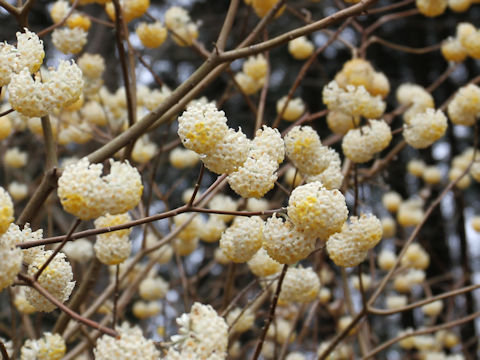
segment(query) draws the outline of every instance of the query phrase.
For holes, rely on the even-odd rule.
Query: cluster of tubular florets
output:
[[[21,351],[21,359],[24,360],[36,359],[41,360],[59,360],[63,358],[66,352],[66,345],[64,340],[61,335],[57,334],[53,334],[47,331],[40,339],[28,339],[22,347],[20,353]]]
[[[140,23],[136,30],[136,33],[140,40],[143,46],[150,48],[154,48],[158,47],[163,44],[167,37],[167,29],[163,26],[161,22],[157,21],[151,24],[144,22]]]
[[[52,32],[52,42],[55,47],[60,51],[65,54],[75,54],[79,53],[87,42],[87,37],[88,33],[83,28],[79,27],[75,27],[71,28],[67,27],[57,28]]]
[[[220,240],[220,246],[227,257],[231,260],[238,263],[247,262],[259,250],[262,245],[264,240],[263,231],[264,222],[260,217],[254,216],[252,217],[237,217],[231,226],[226,229],[222,234]]]
[[[306,268],[296,267],[289,267],[286,273],[283,281],[279,298],[279,304],[286,304],[294,302],[305,303],[313,301],[317,296],[320,289],[320,280],[316,272],[310,267]]]
[[[298,60],[302,60],[306,59],[312,55],[315,47],[313,43],[305,36],[302,36],[292,40],[288,44],[288,51],[294,58]]]
[[[248,95],[254,94],[260,90],[264,84],[265,79],[268,69],[268,65],[267,61],[263,55],[259,53],[259,55],[249,57],[244,63],[241,72],[238,72],[235,76],[235,80],[239,87],[241,91]]]
[[[122,13],[124,21],[128,23],[129,22],[144,15],[148,9],[150,5],[150,0],[120,0],[119,3]],[[115,20],[116,16],[115,15],[115,10],[114,6],[112,2],[108,2],[105,7],[107,13],[111,20]]]
[[[448,2],[448,0],[416,0],[416,6],[420,13],[428,17],[434,17],[439,16],[443,14],[447,8]]]
[[[160,358],[160,354],[153,341],[144,337],[140,328],[136,326],[131,326],[126,322],[116,329],[119,333],[118,339],[109,335],[103,335],[97,342],[97,344],[94,350],[95,359],[100,360],[117,360],[138,359],[155,360]]]
[[[373,96],[367,91],[363,85],[356,86],[348,84],[344,90],[335,80],[325,86],[322,93],[323,95],[323,101],[329,110],[337,111],[353,117],[363,117],[371,119],[377,119],[381,117],[385,110],[386,104],[382,99],[380,95]]]
[[[349,130],[343,139],[342,144],[344,155],[352,161],[357,163],[361,163],[369,161],[373,158],[375,154],[379,153],[389,145],[392,138],[390,127],[384,120],[370,120],[368,124],[356,129]]]
[[[133,208],[139,203],[143,189],[142,181],[137,169],[131,166],[128,162],[123,163],[110,160],[110,174],[102,177],[103,164],[91,164],[86,157],[76,162],[67,166],[63,172],[58,182],[58,194],[64,210],[78,217],[83,220],[87,220],[99,217],[108,213],[113,214],[123,213]]]
[[[435,105],[432,95],[419,85],[408,83],[406,83],[399,86],[396,92],[396,97],[398,102],[402,105],[408,107],[408,108],[403,115],[404,122],[408,124],[411,119],[418,114],[423,113],[429,108],[433,109]]]
[[[295,126],[285,137],[285,143],[286,153],[300,173],[300,176],[306,180],[306,182],[321,181],[327,189],[339,188],[343,181],[343,176],[341,172],[341,163],[339,155],[334,150],[322,145],[319,137],[316,131],[309,126]]]
[[[470,84],[459,89],[448,106],[448,115],[453,124],[459,125],[472,126],[480,116],[480,87],[474,84]]]
[[[283,140],[278,130],[265,126],[261,129],[257,130],[256,136],[251,142],[246,161],[234,172],[227,177],[230,186],[236,193],[244,198],[261,198],[271,189],[272,189],[277,178],[277,173],[278,165],[283,161],[285,153],[285,148]]]
[[[316,181],[298,187],[293,190],[289,199],[288,208],[288,215],[291,220],[298,230],[325,241],[328,237],[336,232],[340,231],[348,216],[348,212],[343,194],[336,189],[330,190],[326,189],[321,182]]]
[[[13,215],[14,213],[14,209],[12,200],[8,192],[2,187],[0,187],[0,235],[6,232],[8,228],[14,219]]]
[[[464,61],[469,56],[475,59],[480,59],[480,30],[470,23],[462,22],[457,25],[455,37],[449,37],[442,43],[441,52],[445,59],[449,61],[460,62]],[[466,3],[467,1],[464,0],[463,3]]]
[[[187,359],[205,359],[218,360],[225,359],[227,355],[228,339],[228,326],[224,319],[218,315],[214,309],[209,305],[204,305],[197,302],[191,306],[190,313],[185,313],[177,318],[177,323],[180,327],[177,335],[174,335],[170,338],[175,345],[169,348],[166,358],[174,360]]]
[[[198,28],[197,24],[192,21],[189,14],[186,10],[178,6],[174,6],[169,8],[165,14],[165,24],[168,29],[172,32],[172,37],[176,44],[180,46],[191,46],[198,36]]]
[[[129,256],[131,252],[131,244],[129,237],[131,230],[130,228],[127,229],[119,230],[98,235],[94,246],[94,250],[97,258],[103,263],[109,265],[116,265],[126,260]],[[132,220],[128,213],[122,213],[124,214],[113,215],[107,214],[98,218],[94,222],[96,228],[104,228],[123,224]]]
[[[12,236],[8,229],[7,232],[0,236],[0,291],[9,286],[12,285],[17,275],[20,271],[22,267],[22,263],[23,257],[22,250],[16,246],[18,241],[19,240]],[[11,224],[10,229],[12,226],[16,226]]]
[[[359,217],[351,217],[349,223],[344,225],[341,231],[330,236],[326,245],[329,256],[337,266],[348,267],[359,265],[366,258],[368,251],[377,245],[382,238],[383,231],[380,220],[372,214],[368,215],[363,215]]]
[[[416,114],[408,122],[404,124],[403,135],[406,142],[414,148],[425,148],[431,145],[445,134],[448,125],[446,116],[444,114],[441,110],[436,110],[429,108],[425,112]]]

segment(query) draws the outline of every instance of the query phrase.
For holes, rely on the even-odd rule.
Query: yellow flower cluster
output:
[[[189,14],[186,10],[178,6],[174,6],[169,8],[165,14],[165,24],[168,29],[173,33],[172,37],[176,44],[180,46],[188,46],[192,45],[194,41],[199,37],[198,28],[197,24],[192,21]]]
[[[344,225],[341,231],[330,236],[326,245],[329,256],[337,266],[348,267],[355,266],[361,263],[366,257],[369,250],[376,246],[381,239],[383,231],[380,220],[372,214],[368,215],[363,215],[359,218],[357,217],[351,217],[349,223]]]
[[[243,92],[248,95],[254,94],[262,88],[264,84],[266,74],[268,70],[268,64],[265,58],[262,54],[257,55],[249,57],[244,63],[241,71],[235,75],[235,80],[238,85]]]
[[[305,105],[301,98],[292,98],[288,103],[285,110],[282,114],[282,119],[292,122],[298,119],[305,111]],[[281,97],[281,99],[277,101],[276,108],[278,114],[280,114],[284,107],[287,100],[287,96]]]
[[[429,93],[422,87],[418,85],[409,83],[405,83],[398,87],[396,94],[397,100],[401,105],[408,106],[408,110],[404,113],[403,118],[407,124],[412,118],[418,114],[425,112],[428,108],[434,108],[434,100],[430,93]]]
[[[97,340],[97,344],[93,351],[94,351],[95,359],[100,360],[121,360],[136,359],[155,360],[160,358],[160,354],[153,341],[145,338],[142,333],[141,329],[137,326],[132,327],[125,321],[121,326],[116,329],[119,333],[119,337],[115,338],[109,335],[104,335]]]
[[[167,29],[158,21],[150,24],[144,22],[140,23],[136,30],[136,33],[140,40],[143,46],[150,48],[155,48],[161,46],[167,38]]]
[[[302,36],[292,40],[288,44],[288,51],[294,58],[298,60],[302,60],[306,59],[312,55],[314,50],[314,44],[308,40],[306,36]]]
[[[251,5],[253,8],[256,14],[260,17],[264,17],[273,7],[278,1],[276,0],[251,0]],[[275,15],[275,17],[276,17],[280,16],[283,12],[285,8],[285,5],[279,9]]]
[[[339,154],[333,149],[329,148],[328,147],[328,151],[323,155],[329,164],[327,168],[319,174],[311,175],[305,175],[305,182],[308,183],[312,182],[319,181],[324,185],[324,187],[330,190],[335,189],[339,189],[342,185],[344,178],[341,167],[341,162]]]
[[[390,127],[384,120],[370,120],[368,124],[360,128],[349,130],[342,140],[342,148],[344,155],[352,161],[358,163],[362,163],[370,161],[374,156],[377,153],[384,149],[389,145],[392,138]]]
[[[109,265],[117,265],[125,261],[129,256],[131,252],[131,243],[129,239],[129,235],[131,231],[131,227],[126,229],[119,230],[98,235],[94,246],[94,250],[97,258],[103,263]],[[132,220],[128,213],[123,213],[125,214],[113,215],[107,214],[98,218],[94,222],[96,228],[104,228],[123,224]]]
[[[326,189],[320,182],[316,181],[298,187],[293,190],[290,197],[287,211],[290,218],[298,230],[325,241],[331,235],[336,232],[340,231],[348,216],[348,211],[346,206],[345,199],[341,192],[335,189],[331,190]]]
[[[399,207],[397,213],[397,220],[400,225],[404,227],[415,226],[419,224],[423,219],[424,215],[423,206],[423,201],[420,199],[414,198],[402,202]]]
[[[123,20],[127,23],[135,19],[140,17],[145,14],[148,9],[150,5],[150,0],[120,0],[120,5],[122,9]],[[106,12],[112,21],[114,21],[116,17],[115,14],[115,10],[114,6],[112,2],[108,2],[105,7]]]
[[[101,78],[105,70],[105,60],[101,55],[97,54],[84,53],[80,58],[79,56],[77,63],[82,72],[84,76],[91,80]]]
[[[247,262],[248,266],[254,275],[261,277],[266,277],[277,273],[281,271],[282,265],[270,257],[264,247],[259,249],[257,253],[253,255],[251,259]]]
[[[72,281],[73,277],[72,269],[70,264],[66,259],[66,254],[59,252],[44,270],[38,279],[39,284],[45,289],[54,297],[59,301],[63,303],[68,299],[75,285],[75,281]],[[25,289],[25,294],[28,301],[38,311],[49,312],[53,311],[57,307],[33,288],[29,287]],[[28,276],[34,276],[52,254],[53,250],[39,251],[28,266]]]
[[[420,13],[428,17],[435,17],[443,14],[447,8],[448,2],[447,0],[416,0],[416,6]]]
[[[22,267],[22,263],[23,257],[22,250],[16,246],[18,240],[14,237],[10,236],[9,230],[0,237],[0,292],[8,286],[12,285],[17,275],[20,271]]]
[[[469,56],[475,59],[480,59],[480,30],[470,23],[464,22],[458,24],[455,37],[448,37],[442,44],[441,51],[445,59],[449,61],[461,62],[465,60],[467,56]]]
[[[117,162],[110,160],[111,169],[109,174],[102,177],[103,164],[90,164],[87,158],[83,158],[77,162],[67,166],[60,177],[58,184],[58,195],[65,210],[83,220],[87,220],[99,217],[107,213],[114,214],[120,214],[132,209],[139,203],[143,189],[141,179],[137,169],[126,163]]]
[[[158,149],[157,145],[153,142],[149,140],[148,135],[144,135],[137,140],[132,151],[132,159],[138,163],[145,164],[153,158],[156,153],[157,153]]]

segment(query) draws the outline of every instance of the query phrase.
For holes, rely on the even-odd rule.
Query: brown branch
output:
[[[235,19],[240,1],[241,0],[231,0],[224,23],[220,32],[216,43],[216,47],[217,51],[222,51],[225,49],[226,43]]]

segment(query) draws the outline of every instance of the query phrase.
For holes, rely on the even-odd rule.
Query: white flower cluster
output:
[[[261,248],[263,241],[263,220],[257,216],[251,217],[237,217],[231,226],[224,231],[220,239],[220,248],[222,248],[226,256],[231,260],[238,263],[242,263],[248,261]]]
[[[375,154],[386,148],[390,143],[392,136],[389,125],[383,120],[370,120],[367,125],[365,125],[361,128],[349,130],[347,134],[344,137],[342,143],[342,148],[344,155],[352,161],[358,163],[363,163],[371,160]]]
[[[65,302],[69,297],[75,285],[75,281],[72,281],[73,277],[72,269],[70,264],[66,259],[66,255],[60,251],[43,271],[38,280],[39,284],[61,303]],[[29,303],[33,305],[37,311],[51,312],[57,307],[33,288],[29,287],[24,292]],[[41,251],[33,259],[28,267],[28,276],[34,276],[52,254],[53,250]]]
[[[369,250],[378,244],[382,237],[383,232],[380,220],[372,214],[368,215],[363,215],[359,218],[354,216],[350,218],[350,222],[343,227],[341,231],[330,236],[326,244],[327,250],[330,257],[337,266],[348,267],[355,266],[362,262],[366,257]]]
[[[287,211],[290,218],[298,230],[325,241],[331,235],[336,232],[340,231],[348,216],[348,212],[343,194],[336,189],[332,190],[326,189],[321,182],[316,181],[298,187],[293,190],[290,197]]]
[[[357,86],[347,85],[345,89],[341,88],[335,80],[333,80],[323,88],[323,101],[329,110],[339,111],[345,114],[356,117],[361,116],[370,119],[376,119],[381,117],[385,110],[386,104],[379,95],[375,96],[371,95],[365,88],[363,85]]]
[[[0,187],[0,235],[4,233],[8,228],[15,218],[13,218],[14,210],[13,203],[11,198],[8,192],[2,187]]]
[[[18,240],[14,237],[10,236],[9,229],[7,232],[0,237],[0,292],[7,287],[11,285],[14,281],[17,275],[20,271],[22,267],[22,263],[23,257],[22,250],[16,246]]]
[[[434,108],[434,100],[431,94],[422,87],[418,85],[409,83],[405,83],[400,86],[397,90],[396,95],[397,100],[400,104],[404,106],[408,106],[408,108],[403,115],[404,122],[408,124],[412,118],[418,114],[423,113],[430,108]]]
[[[191,20],[190,16],[186,10],[182,8],[177,6],[173,6],[168,9],[165,14],[165,24],[168,29],[173,33],[172,37],[176,44],[180,46],[191,46],[198,36],[198,26]]]
[[[302,60],[306,59],[312,55],[314,50],[314,45],[306,36],[302,36],[292,40],[288,44],[288,50],[291,55],[297,60]]]
[[[278,262],[272,259],[268,254],[264,247],[261,247],[258,251],[247,263],[249,267],[253,274],[259,277],[265,277],[280,272],[283,266]]]
[[[20,359],[23,360],[58,360],[62,359],[66,352],[66,345],[64,339],[58,334],[53,334],[49,332],[45,332],[41,339],[28,339],[22,347]]]
[[[320,289],[320,280],[316,272],[311,267],[305,268],[298,267],[296,268],[288,268],[287,272],[283,281],[279,298],[278,300],[280,305],[294,302],[307,303],[313,301],[317,296]],[[274,283],[273,288],[276,288],[276,283]]]
[[[261,198],[271,189],[272,189],[277,178],[276,172],[279,164],[283,161],[285,152],[284,143],[278,130],[265,126],[261,129],[257,130],[256,136],[251,143],[251,147],[248,153],[248,157],[241,167],[237,171],[230,174],[227,179],[230,186],[236,193],[244,198]]]
[[[177,335],[172,336],[171,340],[175,345],[170,348],[166,356],[167,360],[196,359],[223,360],[226,359],[228,342],[228,327],[224,319],[217,315],[216,311],[209,305],[204,305],[197,302],[192,305],[190,313],[185,313],[177,319],[177,323],[180,327]]]
[[[440,110],[435,111],[434,109],[428,108],[425,112],[415,115],[408,123],[404,125],[403,135],[406,142],[413,147],[420,149],[430,146],[444,135],[447,128],[447,119],[443,112]]]
[[[94,350],[95,360],[126,360],[135,359],[156,360],[160,358],[160,353],[156,348],[153,341],[145,338],[142,333],[141,329],[137,326],[131,327],[128,323],[124,322],[117,330],[120,334],[119,338],[115,338],[109,335],[104,335],[99,339],[97,340],[97,344]]]
[[[316,131],[309,126],[295,126],[285,137],[285,146],[287,155],[299,171],[301,177],[306,179],[307,182],[320,181],[329,189],[339,188],[343,181],[343,176],[341,172],[341,163],[339,155],[332,149],[322,146],[320,139]]]
[[[98,235],[94,247],[93,247],[97,258],[103,263],[109,265],[116,265],[126,260],[129,256],[131,252],[131,243],[129,237],[131,230],[130,228],[127,229],[119,230]],[[132,220],[128,213],[123,214],[113,215],[107,214],[98,218],[94,222],[96,228],[104,228],[123,224]]]
[[[65,54],[76,54],[80,52],[87,41],[87,37],[88,33],[80,27],[69,28],[68,26],[63,28],[56,28],[52,33],[52,41],[55,47],[60,51]]]
[[[63,172],[58,182],[58,195],[65,210],[83,220],[87,220],[99,217],[107,213],[114,214],[120,214],[132,209],[139,203],[143,189],[140,175],[137,169],[133,167],[128,163],[123,163],[110,160],[110,174],[102,177],[103,164],[90,164],[87,158],[82,158],[78,162],[68,165]]]
[[[248,95],[254,94],[260,90],[263,86],[268,68],[268,64],[265,58],[262,54],[257,55],[249,57],[244,63],[241,71],[235,75],[235,80],[238,85],[243,92]]]
[[[480,87],[474,84],[470,84],[461,88],[460,88],[448,106],[448,114],[450,119],[454,124],[458,125],[473,126],[480,115]]]
[[[38,77],[32,78],[29,70],[25,68],[18,73],[11,76],[11,80],[8,86],[9,96],[9,101],[12,108],[24,115],[31,117],[39,117],[47,115],[55,109],[64,107],[76,102],[82,93],[83,85],[82,72],[78,66],[73,62],[61,60],[57,70],[49,71],[46,75],[46,81],[42,82]]]

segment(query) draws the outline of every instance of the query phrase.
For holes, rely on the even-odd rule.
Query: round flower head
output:
[[[160,358],[160,353],[156,348],[154,342],[144,337],[140,328],[136,326],[132,328],[128,323],[124,322],[117,330],[119,333],[119,337],[115,338],[109,335],[104,335],[97,340],[97,344],[93,351],[96,359],[99,360],[119,360],[136,359],[155,360]]]
[[[294,98],[289,101],[286,107],[284,112],[282,114],[282,118],[287,121],[294,121],[298,119],[305,111],[305,105],[301,98]],[[278,114],[280,114],[284,107],[287,100],[286,95],[277,101],[276,108]]]
[[[332,234],[341,230],[342,226],[347,219],[348,213],[344,197],[340,191],[336,190],[327,190],[321,183],[317,181],[297,187],[292,192],[289,200],[288,209],[288,215],[298,230],[319,238],[324,241]]]
[[[217,194],[209,201],[208,208],[217,210],[228,211],[235,211],[238,209],[238,205],[237,201],[230,197],[226,195],[222,194]],[[226,214],[215,214],[215,217],[217,217],[223,221],[227,222],[231,221],[234,217],[234,215]]]
[[[32,233],[29,223],[25,224],[22,230],[20,230],[19,226],[12,223],[8,228],[8,229],[0,238],[4,243],[13,244],[17,244],[25,242],[36,241],[43,239],[43,232],[42,228]],[[30,264],[36,256],[44,251],[44,245],[40,246],[37,246],[22,250],[23,256],[23,263]]]
[[[399,207],[402,202],[402,200],[401,196],[397,193],[393,191],[392,191],[385,193],[382,197],[382,203],[385,208],[390,212],[392,213],[396,213]]]
[[[83,29],[79,27],[71,28],[65,27],[67,28],[59,28],[55,29],[52,33],[52,41],[55,47],[60,51],[65,54],[76,54],[80,52],[87,41],[87,32]]]
[[[224,231],[220,239],[220,246],[224,251],[225,255],[235,262],[240,263],[248,261],[261,247],[264,239],[263,236],[263,220],[257,216],[252,217],[240,217],[236,218],[232,225]]]
[[[264,277],[272,275],[277,273],[282,270],[282,265],[270,257],[265,249],[262,246],[252,257],[247,263],[249,267],[253,274],[259,277]]]
[[[421,307],[422,312],[426,315],[430,317],[434,317],[439,315],[443,309],[443,303],[440,299],[436,301],[432,302]]]
[[[142,281],[139,286],[139,295],[145,300],[156,300],[164,298],[169,288],[169,283],[160,277],[155,277],[153,278],[148,278]]]
[[[396,256],[394,252],[389,250],[383,250],[378,254],[377,261],[378,265],[381,270],[388,271],[393,268],[394,265],[396,260]]]
[[[285,154],[285,147],[284,142],[278,129],[274,129],[265,125],[260,129],[258,129],[256,133],[254,138],[251,143],[251,148],[249,156],[253,158],[258,159],[262,157],[267,157],[273,161],[277,162],[279,164],[283,162]]]
[[[413,147],[420,149],[428,147],[443,136],[447,128],[447,119],[441,110],[428,109],[423,113],[418,114],[411,119],[404,127],[403,135],[406,142]]]
[[[224,139],[228,132],[228,128],[226,124],[227,120],[223,111],[219,111],[213,103],[203,104],[197,102],[188,107],[186,111],[178,119],[179,125],[178,130],[178,134],[184,146],[189,149],[201,154],[208,154],[213,151],[216,145]]]
[[[424,270],[429,266],[430,262],[430,256],[426,251],[421,245],[417,243],[413,243],[408,247],[401,260],[400,264],[405,267],[417,269]]]
[[[339,111],[352,116],[362,116],[366,118],[375,119],[380,118],[384,112],[387,104],[382,100],[380,96],[373,96],[367,91],[363,85],[357,86],[347,85],[345,89],[341,88],[335,80],[325,86],[322,92],[324,102],[329,110]]]
[[[332,110],[327,115],[327,124],[330,130],[335,133],[343,135],[349,131],[349,130],[359,126],[360,122],[360,117],[354,117],[348,114],[346,114],[340,111]]]
[[[391,238],[395,236],[396,232],[396,223],[394,219],[389,217],[381,218],[381,222],[383,234],[383,238]]]
[[[284,221],[274,215],[267,219],[263,231],[264,240],[263,245],[269,256],[276,261],[282,264],[286,264],[291,265],[307,257],[314,249],[316,241],[316,238],[300,232],[296,230],[295,226],[288,220]]]
[[[157,152],[158,149],[155,143],[151,142],[147,136],[148,135],[144,135],[137,140],[132,151],[132,159],[138,163],[145,164],[152,159]]]
[[[341,162],[339,154],[334,150],[328,147],[328,152],[326,152],[324,156],[327,160],[329,164],[327,168],[319,174],[315,175],[309,175],[305,176],[306,183],[314,182],[319,180],[324,186],[324,187],[330,190],[335,189],[340,189],[344,179],[341,168]]]
[[[249,57],[244,63],[242,68],[244,73],[251,78],[255,80],[263,79],[266,75],[268,67],[267,61],[263,55],[259,53],[259,55]]]
[[[188,46],[192,45],[194,41],[198,36],[198,28],[196,24],[192,22],[191,18],[186,10],[178,6],[174,6],[169,8],[165,14],[165,23],[167,28],[174,33],[172,37],[176,44],[180,46]]]
[[[480,87],[474,84],[470,84],[461,88],[460,88],[448,106],[448,115],[453,124],[469,126],[474,125],[477,119],[480,115]]]
[[[284,139],[285,143],[286,153],[295,166],[302,174],[311,175],[315,175],[325,170],[328,166],[328,159],[325,155],[327,151],[327,148],[322,146],[320,139],[316,131],[309,126],[295,126],[292,130],[288,132]]]
[[[294,302],[307,303],[312,301],[316,298],[320,288],[320,281],[317,274],[310,266],[309,268],[288,268],[287,272],[283,281],[279,298],[278,300],[280,305]],[[274,284],[272,288],[276,289],[276,284]]]
[[[401,226],[405,227],[418,225],[422,220],[424,216],[423,205],[423,201],[416,199],[410,199],[402,202],[398,210],[397,215],[397,220]]]
[[[55,98],[50,94],[48,84],[46,83],[42,83],[38,77],[32,78],[28,69],[24,68],[20,73],[12,75],[8,87],[9,96],[8,100],[13,109],[17,111],[21,114],[30,117],[41,117],[47,115],[52,111],[56,104]]]
[[[58,195],[65,210],[83,220],[87,220],[99,217],[107,213],[114,214],[123,213],[135,207],[139,203],[143,188],[140,176],[136,168],[131,167],[128,163],[115,162],[110,160],[111,167],[109,175],[101,177],[103,166],[100,164],[90,164],[87,158],[83,158],[77,162],[67,166],[60,177],[58,184]]]
[[[442,179],[442,173],[439,167],[435,166],[430,166],[426,167],[422,175],[423,180],[428,184],[433,185],[435,185],[440,183]]]
[[[12,181],[8,186],[8,191],[12,198],[16,201],[20,201],[24,199],[28,194],[28,186],[25,184],[14,181]]]
[[[126,260],[129,256],[131,252],[131,244],[129,239],[129,235],[132,229],[130,228],[98,235],[94,247],[95,253],[98,259],[103,263],[109,265],[116,265]],[[124,224],[125,223],[131,221],[131,216],[127,213],[117,215],[113,215],[107,214],[96,219],[94,223],[96,228],[101,228]]]
[[[207,359],[218,360],[225,359],[227,355],[228,337],[228,327],[224,319],[218,315],[214,309],[209,305],[204,305],[197,302],[191,306],[190,314],[185,313],[176,319],[177,323],[180,327],[177,335],[172,336],[171,340],[175,345],[170,348],[166,356],[167,359]]]
[[[72,29],[78,27],[84,30],[84,31],[88,31],[90,29],[91,25],[91,21],[87,16],[77,13],[75,13],[68,17],[68,18],[66,22],[67,26]]]
[[[472,0],[448,0],[448,6],[452,11],[460,13],[468,10],[470,6],[473,2]]]
[[[256,159],[249,157],[241,167],[237,171],[230,174],[227,178],[230,187],[239,195],[244,198],[251,198],[249,197],[259,198],[263,197],[267,192],[273,188],[277,177],[276,171],[278,166],[273,160],[267,157]]]
[[[66,352],[66,345],[64,340],[61,335],[57,334],[53,334],[49,332],[45,332],[41,339],[36,340],[32,339],[28,339],[22,347],[21,350],[21,359],[24,360],[34,359],[43,360],[61,360],[64,356]]]
[[[42,65],[45,54],[44,52],[43,43],[36,34],[24,28],[24,33],[16,32],[17,42],[17,46],[16,71],[18,72],[26,68],[28,68],[29,73],[33,73],[40,69],[41,64]]]
[[[200,235],[201,240],[208,242],[215,242],[219,241],[222,234],[226,228],[225,222],[220,218],[213,213],[208,219],[208,220],[200,229],[201,232]]]
[[[155,48],[161,46],[167,38],[167,30],[160,22],[156,21],[155,23],[149,24],[144,22],[140,23],[136,30],[137,35],[141,41],[142,45],[148,48]]]
[[[460,42],[457,38],[449,37],[442,43],[441,50],[443,57],[448,61],[461,62],[465,60],[467,56],[467,51]]]
[[[444,13],[446,9],[448,4],[448,0],[416,0],[416,6],[420,13],[428,17],[435,17],[440,15]]]
[[[198,162],[200,158],[198,154],[191,150],[180,148],[175,148],[170,152],[169,157],[170,164],[174,167],[178,169],[182,169],[191,167],[195,166]]]
[[[226,319],[227,324],[232,328],[231,331],[238,333],[242,333],[247,331],[252,328],[255,320],[255,315],[248,309],[242,313],[242,309],[237,307],[228,312]]]
[[[310,41],[304,36],[291,40],[288,44],[288,51],[294,58],[298,60],[302,60],[306,59],[312,55],[314,50],[314,44]]]
[[[250,148],[250,142],[240,129],[236,131],[232,129],[228,129],[227,133],[223,139],[217,143],[211,152],[201,158],[202,161],[207,168],[213,172],[219,174],[229,174],[235,171],[246,161]]]
[[[16,243],[17,239],[11,237],[8,230],[4,235],[0,236],[0,292],[8,286],[12,285],[17,275],[20,271],[22,267],[23,254],[20,248],[16,247]]]
[[[105,60],[101,55],[97,54],[84,53],[77,61],[77,63],[82,72],[84,76],[90,79],[94,79],[101,78],[105,70]]]
[[[70,260],[76,261],[83,264],[87,263],[93,256],[93,245],[89,240],[84,238],[80,238],[66,243],[62,250],[67,256]]]
[[[370,120],[368,124],[358,129],[349,130],[347,134],[344,137],[342,143],[342,149],[346,157],[354,162],[359,163],[370,161],[376,153],[380,152],[388,146],[392,138],[390,127],[384,120]]]
[[[240,72],[235,75],[235,82],[237,83],[241,90],[243,92],[247,95],[251,95],[254,94],[259,91],[262,87],[264,83],[263,78],[258,80],[257,80],[242,72]]]
[[[73,276],[72,269],[64,254],[59,252],[44,270],[38,279],[39,284],[60,302],[64,303],[70,296],[75,284],[72,280]],[[52,312],[57,306],[52,303],[34,289],[29,286],[24,292],[29,303],[33,305],[37,311]],[[33,260],[28,267],[28,275],[33,277],[53,253],[50,249],[39,253]]]
[[[174,217],[174,223],[176,228],[183,227],[183,228],[178,235],[179,239],[186,241],[190,241],[194,239],[198,239],[200,232],[201,227],[203,227],[203,222],[200,217],[195,216],[191,214],[186,213],[182,213]],[[188,222],[188,223],[185,227],[184,225]]]
[[[4,188],[0,187],[0,235],[6,232],[9,226],[14,220],[13,216],[14,212],[13,203],[11,198],[7,191],[6,192]]]
[[[0,86],[4,86],[8,84],[10,80],[12,73],[16,70],[15,65],[16,58],[15,47],[6,43],[0,43]]]
[[[364,261],[368,253],[368,251],[361,250],[355,242],[355,238],[351,237],[355,235],[343,230],[340,232],[330,236],[326,244],[327,251],[330,258],[337,266],[348,267],[356,266]],[[347,230],[349,226],[345,225],[343,229]]]
[[[62,21],[66,16],[68,13],[70,9],[68,2],[63,0],[57,0],[53,5],[50,10],[50,15],[54,23],[58,23]]]
[[[150,0],[121,0],[120,5],[122,9],[122,14],[125,22],[129,22],[133,20],[142,16],[148,9],[150,5]],[[108,2],[105,7],[106,12],[112,21],[116,20],[115,19],[115,9],[112,2]]]
[[[276,0],[251,0],[251,4],[256,14],[260,17],[264,17],[273,7],[277,2]],[[276,17],[280,16],[283,12],[286,6],[282,6],[277,12],[275,16]]]
[[[26,152],[24,152],[20,151],[18,147],[12,147],[14,148],[10,148],[5,152],[3,160],[6,166],[8,166],[14,168],[20,168],[25,166],[27,162],[28,158],[26,157],[28,156]]]

